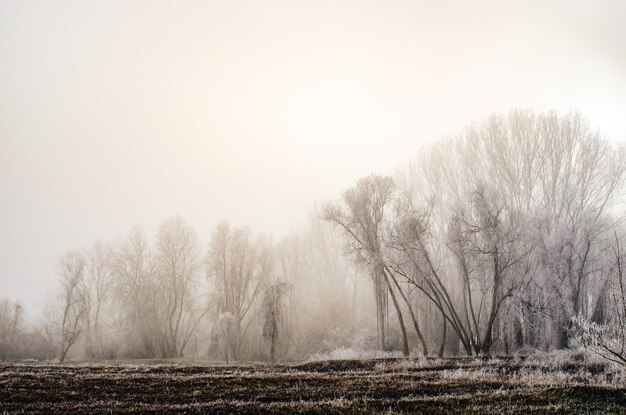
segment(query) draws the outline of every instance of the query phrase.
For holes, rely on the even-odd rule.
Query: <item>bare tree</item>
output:
[[[514,303],[518,310],[507,315],[515,320],[507,323],[520,331],[514,336],[537,345],[554,340],[545,346],[567,347],[570,318],[578,313],[598,309],[588,301],[601,301],[602,297],[593,291],[601,289],[598,266],[605,244],[606,234],[616,223],[609,215],[622,189],[626,162],[626,152],[612,147],[577,114],[558,116],[554,113],[535,114],[531,111],[514,110],[506,118],[495,114],[483,122],[471,125],[459,136],[423,149],[414,162],[400,170],[397,181],[401,191],[422,211],[428,212],[429,233],[436,242],[446,240],[449,235],[449,218],[457,215],[459,206],[467,206],[467,189],[477,189],[484,183],[497,190],[508,210],[522,216],[527,229],[534,230],[533,242],[536,247],[535,278]],[[432,259],[446,269],[451,266],[441,253],[447,249],[430,246]]]
[[[158,295],[159,303],[160,331],[159,342],[162,357],[180,357],[193,331],[206,312],[206,308],[196,306],[193,296],[193,290],[198,269],[197,237],[193,229],[179,217],[175,217],[164,222],[159,229],[156,241],[156,270],[158,277],[159,288]]]
[[[422,342],[426,354],[427,349],[423,340],[419,326],[407,298],[394,276],[389,270],[385,262],[385,243],[383,234],[386,229],[386,209],[390,209],[394,194],[394,182],[390,177],[376,176],[372,175],[359,180],[354,188],[346,190],[343,195],[343,205],[336,205],[330,204],[325,207],[323,215],[324,219],[335,224],[341,228],[347,237],[347,246],[349,254],[353,256],[354,260],[370,270],[374,284],[377,312],[377,320],[379,347],[385,348],[385,334],[387,294],[390,295],[395,308],[402,336],[402,352],[406,357],[409,353],[408,340],[401,307],[396,295],[396,290],[408,306],[415,329]]]
[[[533,271],[533,262],[531,256],[534,246],[525,234],[523,218],[507,207],[497,195],[489,194],[485,187],[473,193],[472,208],[469,212],[463,212],[454,218],[450,245],[458,262],[464,284],[464,311],[465,323],[469,329],[471,343],[475,353],[489,353],[493,344],[494,325],[498,320],[503,303],[517,293],[524,289],[529,282]]]
[[[300,290],[304,288],[303,283],[304,268],[306,267],[306,262],[303,257],[303,243],[300,235],[291,235],[284,239],[274,247],[274,257],[275,263],[273,269],[273,273],[277,275],[276,280],[285,281],[284,286],[284,291],[286,312],[281,312],[281,317],[282,329],[281,336],[285,338],[285,349],[282,353],[288,353],[290,346],[295,343],[295,338],[297,335],[297,331],[302,329],[299,322],[300,314],[299,299]]]
[[[128,335],[129,354],[134,357],[156,357],[158,349],[157,342],[159,334],[158,327],[157,293],[159,288],[156,278],[156,262],[151,251],[142,228],[134,227],[127,240],[120,245],[116,252],[113,264],[113,273],[115,281],[116,299],[120,307],[120,317],[123,328]]]
[[[280,333],[280,326],[283,318],[282,307],[282,299],[288,288],[286,284],[281,282],[275,282],[265,288],[263,302],[261,312],[261,317],[263,324],[262,336],[265,338],[269,345],[269,351],[270,361],[274,364],[275,358],[277,345]]]
[[[207,256],[207,261],[209,268],[209,280],[214,284],[216,307],[219,315],[229,313],[233,316],[232,325],[235,334],[231,339],[230,349],[233,359],[238,360],[241,354],[244,340],[250,321],[245,321],[261,288],[261,284],[269,275],[271,268],[271,252],[266,243],[261,240],[253,241],[251,233],[248,229],[231,229],[227,222],[220,222],[213,234]]]
[[[422,149],[415,160],[402,167],[394,178],[374,175],[363,178],[343,193],[339,201],[326,205],[303,229],[275,242],[254,236],[248,228],[231,228],[226,221],[214,228],[206,255],[207,279],[198,281],[201,265],[195,231],[178,217],[164,222],[150,243],[138,227],[125,240],[115,245],[97,243],[88,252],[66,254],[61,265],[62,294],[48,329],[61,358],[82,352],[86,358],[116,357],[178,357],[191,352],[190,344],[209,340],[209,354],[230,360],[263,358],[269,350],[271,361],[279,357],[297,358],[340,348],[398,348],[407,356],[412,342],[419,351],[471,355],[514,351],[525,346],[545,349],[571,347],[574,332],[581,343],[623,357],[623,333],[622,246],[611,237],[622,226],[623,214],[616,212],[625,187],[626,149],[615,149],[579,116],[516,110],[506,116],[494,115],[465,129],[461,134]],[[0,357],[7,356],[7,345],[21,341],[10,324],[23,313],[0,302]],[[283,291],[272,288],[277,280],[287,283]],[[376,313],[376,323],[366,316]],[[264,337],[268,342],[250,341]]]
[[[60,274],[62,289],[61,295],[62,307],[59,328],[59,361],[64,361],[70,349],[76,342],[83,329],[83,319],[86,309],[85,305],[87,300],[82,286],[84,282],[85,260],[81,253],[73,251],[68,253],[61,259]]]
[[[515,293],[524,288],[530,278],[532,268],[529,256],[533,247],[523,235],[521,218],[506,209],[502,201],[483,187],[472,193],[471,209],[459,209],[449,225],[449,233],[445,245],[453,260],[443,267],[436,264],[430,249],[429,215],[410,212],[399,222],[395,247],[401,253],[391,266],[393,271],[403,277],[436,305],[444,318],[457,335],[468,354],[488,353],[493,343],[493,332],[502,304]]]
[[[576,335],[576,339],[581,345],[608,360],[626,366],[626,257],[623,247],[623,242],[615,231],[614,236],[615,240],[612,249],[613,261],[610,271],[611,276],[610,281],[611,285],[610,289],[611,293],[610,297],[613,311],[612,316],[606,324],[599,324],[590,320],[582,315],[573,318],[573,331]]]
[[[13,303],[6,298],[0,301],[0,360],[5,360],[12,357],[18,353],[18,346],[17,341],[23,330],[23,324],[24,314],[22,305],[17,302]]]
[[[108,299],[112,284],[112,279],[111,275],[114,256],[114,252],[111,246],[103,243],[96,243],[93,247],[85,256],[86,266],[85,264],[86,273],[81,286],[82,295],[85,301],[85,312],[84,316],[85,326],[85,345],[86,357],[90,358],[97,357],[103,357],[105,354],[101,330],[101,314],[103,306]]]

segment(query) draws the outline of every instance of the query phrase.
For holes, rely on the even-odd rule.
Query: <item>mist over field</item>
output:
[[[621,413],[626,380],[626,7],[620,1],[448,1],[301,1],[134,1],[82,2],[0,1],[0,412],[172,412],[239,411],[331,413],[405,412],[446,413],[456,410],[492,413],[508,398],[514,413]],[[159,401],[163,385],[171,381],[179,399]],[[149,392],[136,389],[143,381],[152,385]],[[100,389],[90,395],[90,381]]]

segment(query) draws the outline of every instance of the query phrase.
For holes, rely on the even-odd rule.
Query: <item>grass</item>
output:
[[[436,414],[460,413],[481,414],[586,414],[593,413],[626,414],[626,376],[621,370],[603,363],[568,355],[498,359],[375,359],[312,361],[307,363],[275,365],[249,363],[231,365],[185,362],[132,362],[89,364],[0,364],[0,414],[27,413],[109,414],[198,413],[232,414],[236,413],[379,414],[409,413]]]

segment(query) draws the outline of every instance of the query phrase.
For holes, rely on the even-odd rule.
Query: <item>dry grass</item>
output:
[[[182,362],[134,362],[130,363],[47,365],[43,364],[8,364],[0,366],[0,413],[120,413],[137,414],[160,413],[305,413],[316,414],[339,413],[414,413],[433,414],[456,413],[489,414],[553,414],[626,413],[625,375],[622,370],[584,356],[564,354],[554,354],[502,359],[379,359],[316,361],[299,364],[272,365],[258,364],[219,365]]]

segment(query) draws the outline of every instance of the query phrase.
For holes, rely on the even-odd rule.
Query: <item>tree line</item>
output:
[[[620,362],[624,357],[626,330],[626,294],[624,276],[624,182],[626,151],[612,146],[580,116],[516,110],[503,117],[496,114],[457,135],[422,148],[413,160],[400,166],[393,176],[367,175],[338,198],[313,211],[303,229],[279,240],[220,222],[212,232],[207,247],[201,248],[196,232],[178,216],[164,221],[151,240],[142,228],[134,228],[122,242],[94,244],[90,250],[66,252],[59,261],[59,294],[38,327],[24,328],[21,306],[5,301],[0,304],[0,359],[21,357],[94,359],[195,357],[222,360],[257,360],[300,359],[341,348],[392,351],[430,355],[459,355],[506,354],[584,346]]]

